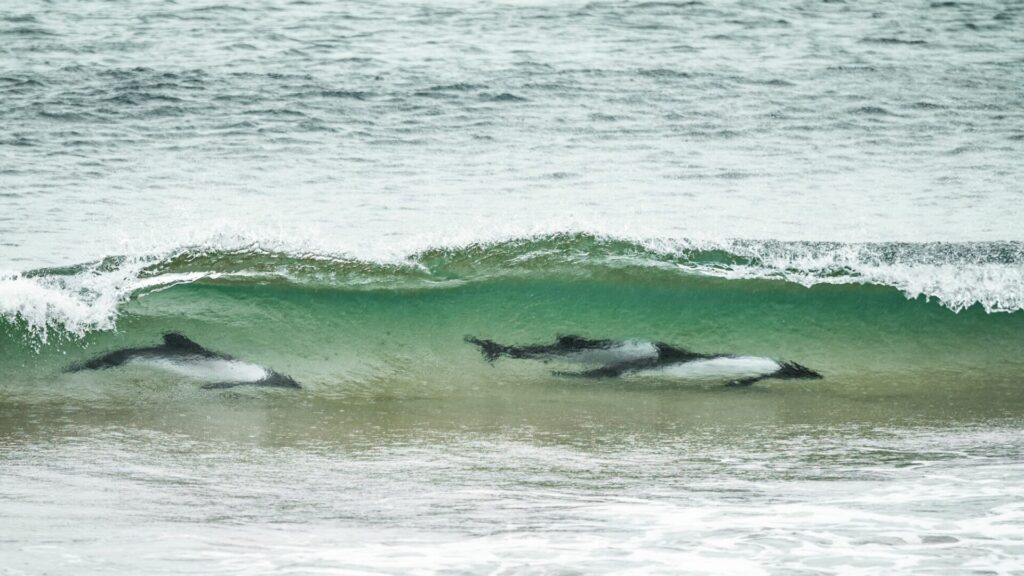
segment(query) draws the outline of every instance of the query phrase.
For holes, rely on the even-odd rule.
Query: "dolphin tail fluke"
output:
[[[498,358],[503,354],[507,353],[507,347],[499,344],[491,340],[481,339],[469,336],[466,336],[464,341],[477,345],[480,349],[484,357],[488,362],[492,362]]]
[[[130,354],[124,351],[117,351],[87,360],[74,363],[64,368],[64,372],[69,373],[78,372],[88,370],[97,370],[110,368],[119,366],[123,364],[130,358]]]
[[[783,379],[821,379],[824,377],[819,373],[795,362],[783,362],[780,369],[771,377]]]
[[[62,371],[66,373],[71,373],[83,371],[88,369],[87,362],[79,362],[66,366]]]
[[[93,359],[72,364],[64,368],[64,373],[72,373],[90,370],[98,370],[108,368],[119,364],[109,363],[102,362],[103,358],[98,359]]]

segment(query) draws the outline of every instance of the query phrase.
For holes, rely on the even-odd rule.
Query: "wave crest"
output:
[[[871,284],[897,288],[909,298],[935,299],[955,313],[977,305],[990,313],[1024,310],[1024,243],[865,243],[859,244],[736,240],[714,241],[652,239],[640,240],[567,233],[431,248],[389,261],[360,259],[352,256],[276,246],[268,249],[255,242],[232,244],[218,240],[159,253],[113,257],[77,266],[0,274],[0,315],[6,323],[21,324],[44,341],[54,329],[69,337],[115,327],[120,305],[131,298],[181,283],[277,283],[324,289],[352,290],[437,288],[509,277],[618,278],[633,282],[697,275],[739,280],[777,280],[808,286],[819,284]]]

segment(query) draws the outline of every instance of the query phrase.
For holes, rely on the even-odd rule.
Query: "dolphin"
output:
[[[649,378],[711,382],[724,380],[731,386],[748,386],[765,379],[821,379],[821,374],[794,362],[786,362],[763,357],[700,353],[664,343],[639,340],[592,340],[573,335],[559,336],[554,344],[519,346],[502,345],[493,341],[467,337],[466,341],[479,346],[485,358],[490,362],[502,357],[548,361],[553,360],[585,364],[599,364],[603,366],[579,372],[555,372],[556,375],[589,378]]]
[[[157,346],[121,349],[66,367],[66,372],[106,369],[128,364],[149,366],[209,382],[200,387],[204,389],[224,389],[244,385],[265,387],[302,388],[293,378],[256,364],[236,359],[230,356],[208,350],[181,334],[172,332],[163,334],[163,344]]]
[[[765,379],[823,379],[821,374],[798,363],[782,361],[764,357],[727,355],[703,355],[691,359],[677,360],[641,360],[618,363],[587,371],[571,373],[560,372],[556,375],[589,378],[650,378],[664,380],[681,380],[697,382],[718,382],[725,381],[727,386],[736,387],[745,387]]]
[[[652,361],[673,359],[682,360],[701,356],[692,352],[663,343],[638,340],[587,339],[576,335],[558,336],[554,343],[522,346],[503,345],[493,341],[467,336],[464,341],[477,345],[488,362],[492,362],[503,356],[518,359],[529,359],[545,361],[553,360],[583,364],[600,364],[609,365],[627,362]]]

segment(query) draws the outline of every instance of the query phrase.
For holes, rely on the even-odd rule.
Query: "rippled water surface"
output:
[[[835,240],[1020,240],[1024,143],[1024,38],[1019,33],[1024,13],[1017,2],[780,2],[637,2],[443,3],[265,1],[234,5],[193,2],[22,2],[5,11],[0,22],[0,175],[0,266],[16,268],[79,262],[136,247],[192,241],[229,226],[267,236],[312,238],[316,245],[373,254],[396,244],[413,249],[452,238],[470,242],[508,233],[571,228],[642,236]]]
[[[1024,161],[1024,5],[1015,1],[372,2],[155,0],[132,2],[30,0],[0,5],[0,574],[603,574],[1024,574]],[[465,335],[514,344],[548,343],[566,335],[666,342],[702,353],[751,355],[806,364],[822,380],[764,380],[748,388],[566,378],[563,365],[503,358],[488,364]],[[200,381],[137,365],[67,373],[68,366],[123,347],[154,347],[168,330],[186,334],[207,349],[286,374],[303,388],[202,390]]]
[[[585,572],[805,573],[814,574],[886,571],[921,574],[1016,572],[1024,545],[1020,422],[965,427],[760,424],[753,426],[702,419],[655,424],[658,418],[611,417],[591,405],[564,405],[557,420],[516,415],[517,408],[491,401],[489,418],[446,423],[445,411],[457,416],[460,406],[441,403],[305,406],[243,401],[241,405],[196,408],[182,402],[160,416],[141,408],[88,414],[55,406],[3,428],[4,472],[0,493],[5,521],[0,531],[8,573],[64,572],[83,573],[175,573],[194,571],[231,574],[346,572],[378,573]]]

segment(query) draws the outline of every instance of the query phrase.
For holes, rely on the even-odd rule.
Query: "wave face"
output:
[[[406,394],[425,380],[432,390],[495,377],[495,373],[463,339],[466,334],[515,343],[549,342],[559,333],[605,338],[640,338],[675,343],[698,351],[763,356],[800,362],[822,372],[828,380],[880,381],[896,377],[919,383],[975,378],[988,382],[1015,382],[1024,365],[1024,323],[1021,244],[883,244],[841,245],[821,243],[734,242],[715,245],[673,242],[635,242],[584,235],[555,235],[489,244],[427,250],[388,263],[320,254],[263,250],[259,246],[179,249],[166,254],[115,258],[70,268],[39,270],[3,279],[3,363],[29,381],[52,380],[62,366],[115,347],[154,344],[163,331],[180,331],[212,349],[264,364],[293,375],[310,389],[355,394]],[[511,362],[503,373],[527,379],[550,378],[552,367]]]

